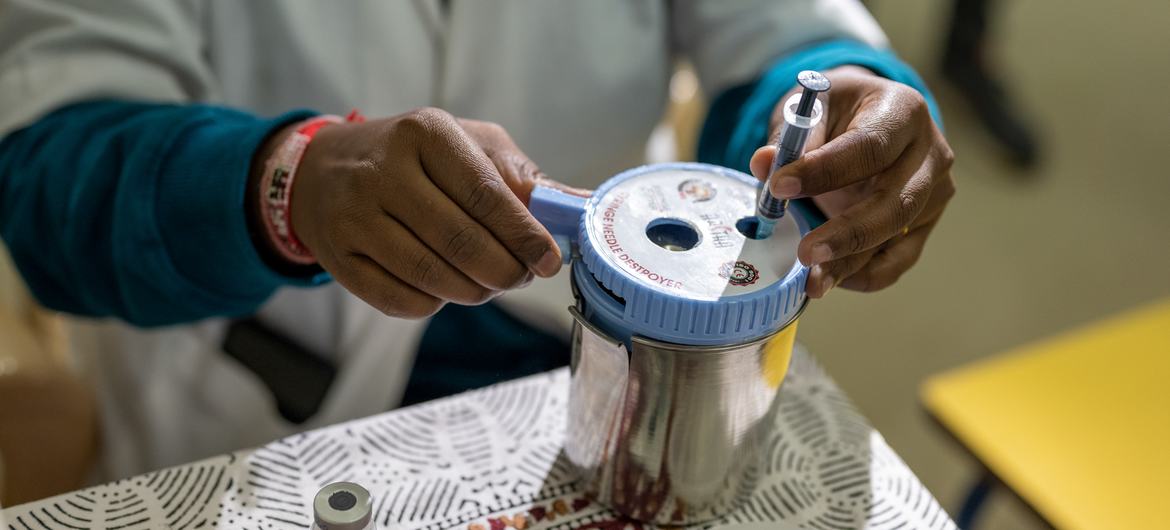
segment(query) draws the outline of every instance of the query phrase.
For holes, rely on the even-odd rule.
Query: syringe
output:
[[[766,239],[771,237],[775,223],[786,214],[788,199],[779,199],[772,194],[769,186],[771,177],[779,168],[796,160],[802,155],[809,132],[818,124],[823,115],[822,105],[817,98],[818,94],[829,90],[831,82],[823,75],[817,71],[806,70],[799,73],[797,79],[803,91],[789,98],[783,108],[784,122],[778,140],[776,154],[767,179],[762,184],[758,195],[756,239]]]

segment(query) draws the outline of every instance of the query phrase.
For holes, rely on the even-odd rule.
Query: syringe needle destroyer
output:
[[[818,93],[829,91],[830,81],[819,72],[807,70],[799,73],[797,79],[803,91],[789,98],[783,109],[784,122],[778,140],[777,151],[767,178],[760,187],[757,205],[757,216],[756,239],[766,239],[771,236],[776,222],[786,214],[788,200],[775,197],[770,190],[770,181],[773,174],[780,168],[798,159],[803,153],[805,144],[810,131],[819,123],[823,115],[822,105],[818,99]]]

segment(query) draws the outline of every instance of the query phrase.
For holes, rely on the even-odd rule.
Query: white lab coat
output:
[[[853,0],[810,0],[452,1],[445,15],[440,0],[319,2],[206,0],[0,0],[0,134],[12,131],[69,102],[98,97],[177,102],[216,102],[267,115],[304,107],[341,115],[356,107],[371,117],[394,115],[421,106],[439,106],[458,116],[499,122],[550,176],[576,186],[593,187],[620,170],[642,163],[646,139],[663,112],[674,58],[684,56],[693,62],[705,93],[713,95],[757,76],[768,63],[795,48],[824,39],[849,37],[882,47],[885,38],[866,10]],[[112,479],[260,443],[304,429],[380,412],[400,399],[424,323],[383,317],[335,285],[312,289],[283,289],[262,307],[260,317],[310,349],[333,358],[341,370],[320,412],[303,426],[290,425],[277,414],[271,397],[255,376],[219,351],[226,325],[221,319],[145,332],[112,320],[72,319],[73,344],[98,392],[103,427],[102,466],[97,478]],[[565,274],[502,298],[506,307],[545,326],[568,328],[569,291]]]

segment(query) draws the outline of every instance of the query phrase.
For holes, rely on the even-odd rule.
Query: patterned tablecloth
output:
[[[501,530],[506,529],[605,529],[642,528],[636,523],[624,521],[582,495],[560,454],[565,428],[568,371],[560,370],[278,440],[258,449],[212,458],[0,511],[0,525],[15,530],[98,528],[115,529],[206,528],[307,529],[312,519],[311,499],[322,485],[339,480],[356,481],[372,491],[377,528]],[[752,498],[736,511],[702,527],[852,529],[952,529],[956,528],[934,498],[808,354],[798,348],[782,390],[780,424],[771,442],[764,476]]]

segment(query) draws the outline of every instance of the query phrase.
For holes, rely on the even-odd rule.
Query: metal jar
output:
[[[632,351],[588,321],[577,307],[569,308],[574,317],[572,344],[572,369],[565,454],[580,475],[587,492],[598,501],[631,518],[663,524],[690,524],[713,519],[731,510],[753,491],[766,454],[763,445],[774,425],[780,387],[788,368],[797,328],[797,318],[772,335],[744,343],[725,346],[693,346],[673,344],[640,337],[632,338]]]

